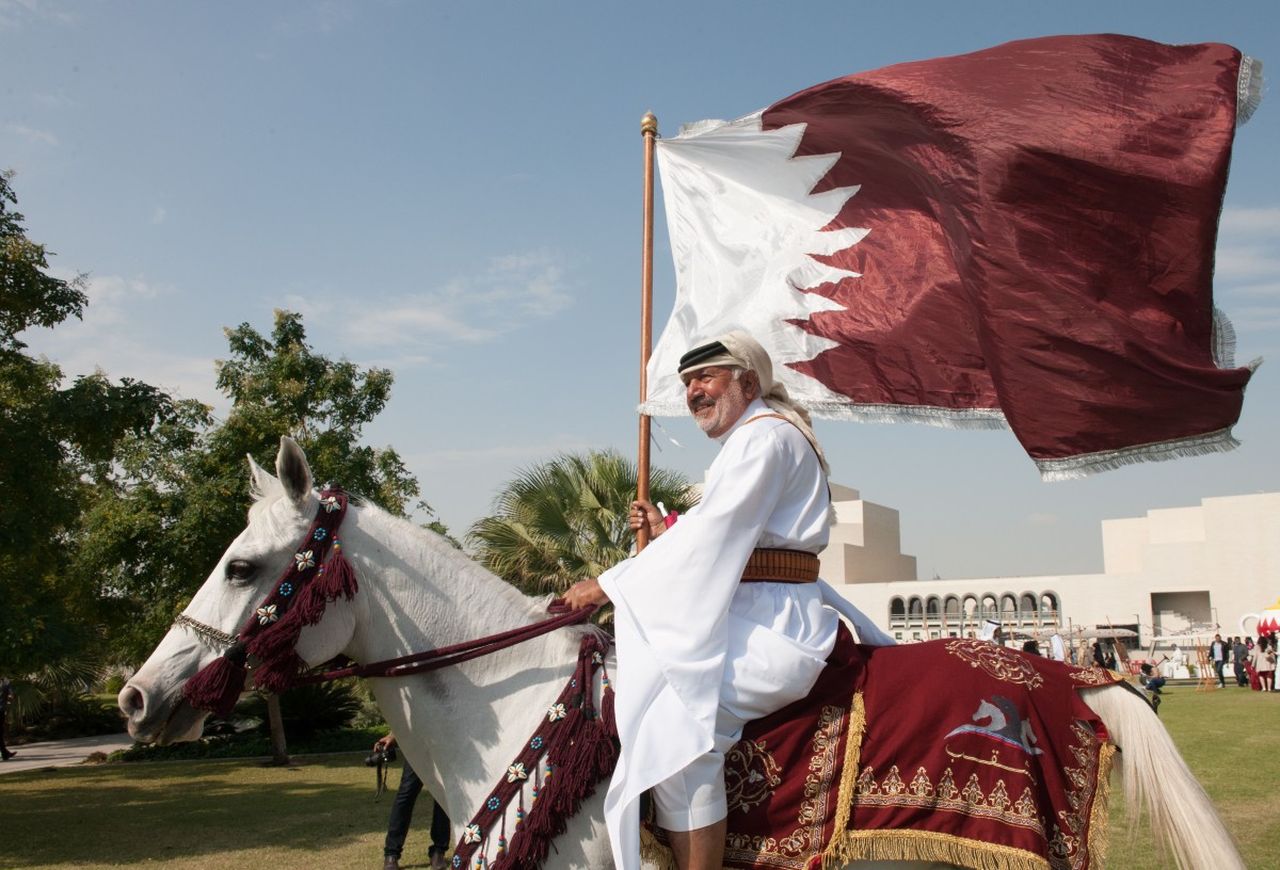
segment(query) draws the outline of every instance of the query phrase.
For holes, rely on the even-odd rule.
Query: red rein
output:
[[[362,665],[355,665],[300,677],[297,684],[313,684],[352,676],[363,677],[398,677],[436,670],[493,653],[565,626],[585,622],[597,608],[593,605],[577,610],[564,610],[559,598],[548,607],[548,612],[558,614],[540,622],[457,644],[395,658]]]

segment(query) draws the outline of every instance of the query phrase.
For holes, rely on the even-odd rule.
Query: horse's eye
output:
[[[245,560],[233,560],[227,564],[226,571],[226,576],[228,580],[234,583],[244,583],[251,580],[255,572],[255,567],[253,563]]]

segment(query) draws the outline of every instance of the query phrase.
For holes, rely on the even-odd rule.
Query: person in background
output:
[[[1154,666],[1150,663],[1143,663],[1140,667],[1141,673],[1139,677],[1139,683],[1154,694],[1158,695],[1162,694],[1162,688],[1166,682],[1166,678],[1155,674]]]
[[[1229,647],[1223,640],[1220,634],[1215,634],[1209,649],[1209,658],[1212,663],[1220,688],[1225,687],[1224,669],[1229,653]]]
[[[1274,679],[1276,667],[1277,657],[1275,636],[1273,634],[1269,639],[1265,636],[1260,636],[1258,641],[1255,645],[1252,655],[1253,664],[1258,675],[1261,691],[1266,692],[1275,691]]]
[[[7,761],[14,757],[16,753],[8,750],[5,738],[7,710],[13,695],[11,683],[6,677],[0,676],[0,760]]]
[[[1103,668],[1107,667],[1100,642],[1095,640],[1092,644],[1091,649],[1092,661],[1095,666]]]
[[[1249,657],[1249,650],[1241,637],[1234,637],[1233,640],[1232,658],[1235,677],[1238,686],[1243,687],[1248,686],[1245,664]]]
[[[1022,650],[1027,653],[1039,656],[1042,655],[1037,642],[1035,639],[1029,639],[1022,645]]]
[[[423,787],[422,782],[406,758],[402,755],[402,771],[400,785],[393,800],[384,845],[384,870],[399,870],[399,863],[412,818],[415,803]],[[450,834],[450,820],[438,803],[433,800],[433,816],[430,835],[431,843],[428,849],[428,862],[431,870],[442,870],[446,867],[445,856],[449,848]],[[388,734],[374,743],[374,751],[384,751],[397,745],[395,734]]]

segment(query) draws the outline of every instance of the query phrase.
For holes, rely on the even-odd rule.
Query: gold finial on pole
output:
[[[653,166],[658,124],[656,116],[651,112],[646,112],[641,121],[641,132],[644,140],[643,151],[643,196],[641,320],[640,402],[647,402],[647,370],[652,344],[652,278],[654,177]],[[641,412],[639,423],[639,439],[637,463],[637,498],[648,502],[650,496],[650,443],[651,437],[650,416]],[[643,527],[637,532],[637,552],[647,545],[649,538],[648,529]]]

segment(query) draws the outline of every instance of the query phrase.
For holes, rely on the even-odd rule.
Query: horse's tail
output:
[[[1136,819],[1148,812],[1157,841],[1171,851],[1179,867],[1187,870],[1246,870],[1234,840],[1222,823],[1208,796],[1190,771],[1167,732],[1148,704],[1138,693],[1123,684],[1082,691],[1087,703],[1100,717],[1120,750],[1116,755],[1116,767],[1122,778],[1125,799],[1131,819]]]

